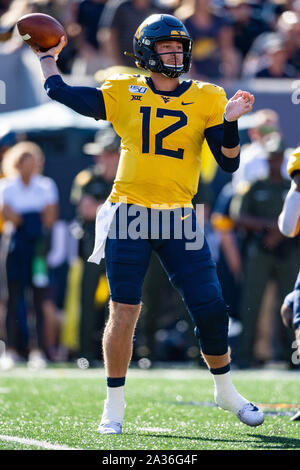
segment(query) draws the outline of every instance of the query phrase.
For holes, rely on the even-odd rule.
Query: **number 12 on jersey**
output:
[[[165,116],[169,116],[177,118],[177,121],[171,125],[170,125],[155,135],[155,155],[161,155],[166,156],[174,158],[183,159],[184,153],[184,149],[180,148],[176,150],[165,148],[163,146],[163,139],[177,131],[179,129],[187,125],[187,117],[183,111],[179,110],[172,110],[160,108],[157,108],[156,113],[156,118],[164,118]],[[139,112],[143,114],[142,123],[142,153],[145,154],[149,153],[150,149],[150,124],[152,108],[149,106],[141,106]]]

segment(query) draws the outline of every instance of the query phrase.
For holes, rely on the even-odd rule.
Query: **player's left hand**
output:
[[[227,121],[234,121],[243,115],[251,111],[255,100],[254,95],[246,91],[238,90],[232,98],[227,102],[225,109],[225,117]]]

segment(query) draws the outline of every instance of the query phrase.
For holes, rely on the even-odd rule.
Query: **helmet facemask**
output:
[[[182,41],[178,41],[182,43],[182,51],[174,51],[158,52],[156,48],[159,43],[165,41],[157,41],[154,45],[154,49],[159,59],[159,64],[158,68],[162,74],[170,78],[175,78],[181,75],[184,71],[184,53]],[[164,56],[173,56],[174,64],[169,64],[164,61]]]
[[[144,53],[141,61],[137,61],[136,65],[149,70],[153,72],[160,73],[169,78],[176,78],[190,70],[192,42],[189,38],[184,39],[181,37],[167,37],[165,38],[158,38],[158,40],[152,40],[148,38],[143,38],[144,46]],[[183,48],[182,52],[168,52],[158,53],[156,50],[156,44],[165,41],[178,41],[183,44]],[[162,56],[165,55],[174,55],[175,61],[174,65],[164,63]],[[178,56],[182,57],[181,63],[176,64]],[[149,42],[150,44],[145,47],[145,43]]]

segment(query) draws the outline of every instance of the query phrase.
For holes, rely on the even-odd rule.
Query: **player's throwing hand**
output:
[[[251,111],[255,100],[254,95],[246,91],[238,90],[232,98],[227,102],[225,109],[225,117],[227,121],[234,121],[243,115]]]
[[[40,59],[45,56],[49,56],[49,55],[53,56],[55,60],[57,60],[60,53],[67,43],[65,36],[62,36],[59,43],[56,46],[49,49],[45,52],[41,52],[36,50],[31,47],[31,49]]]

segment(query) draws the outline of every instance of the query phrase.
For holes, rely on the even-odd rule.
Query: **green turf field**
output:
[[[213,384],[208,372],[200,369],[152,369],[148,371],[133,369],[129,372],[126,385],[126,418],[122,436],[101,436],[96,433],[105,396],[105,377],[102,369],[86,370],[59,368],[33,372],[21,367],[12,371],[0,373],[0,449],[53,449],[68,448],[112,450],[178,450],[289,449],[300,449],[300,421],[291,423],[290,418],[300,406],[300,373],[268,370],[252,371],[233,371],[233,380],[240,393],[256,403],[260,403],[266,414],[265,423],[257,428],[251,428],[243,424],[234,416],[215,407],[213,403]]]

